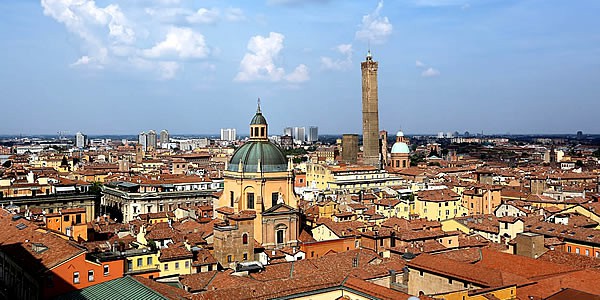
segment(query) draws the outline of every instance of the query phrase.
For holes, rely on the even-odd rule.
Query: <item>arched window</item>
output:
[[[248,234],[244,233],[242,236],[242,241],[244,245],[248,244]]]

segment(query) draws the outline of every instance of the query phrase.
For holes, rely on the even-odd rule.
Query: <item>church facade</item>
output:
[[[298,199],[294,192],[294,176],[291,161],[287,159],[280,148],[268,140],[268,124],[259,106],[250,124],[250,137],[249,141],[236,150],[229,162],[224,173],[224,190],[215,206],[216,216],[225,221],[232,220],[244,216],[253,216],[253,238],[266,249],[273,249],[294,246],[298,244],[300,217],[298,209]]]

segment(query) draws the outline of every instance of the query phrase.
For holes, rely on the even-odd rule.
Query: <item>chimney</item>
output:
[[[395,270],[389,270],[390,278],[390,286],[391,286],[396,283],[397,277],[396,279],[396,274]]]

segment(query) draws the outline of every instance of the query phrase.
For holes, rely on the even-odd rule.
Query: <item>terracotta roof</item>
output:
[[[37,230],[38,226],[22,218],[18,219],[13,219],[13,215],[3,209],[0,209],[0,242],[0,250],[5,253],[22,266],[34,272],[43,272],[54,267],[71,258],[84,254],[86,250],[72,242],[59,237],[54,234],[44,230]]]
[[[581,300],[600,300],[600,295],[588,293],[581,291],[569,288],[566,288],[544,299],[545,300],[570,300],[574,299]]]
[[[445,188],[446,189],[427,190],[419,191],[417,194],[417,199],[423,201],[438,202],[455,201],[460,200],[460,195],[449,189]]]
[[[544,299],[560,291],[561,289],[568,288],[574,289],[596,295],[600,295],[600,287],[597,283],[598,278],[600,278],[600,272],[595,270],[587,269],[578,271],[565,273],[554,276],[538,279],[535,284],[530,285],[517,288],[517,296],[521,299],[529,299],[529,297],[538,297],[536,299]]]
[[[183,259],[189,259],[193,258],[193,254],[188,250],[185,247],[181,246],[172,245],[171,247],[161,249],[159,259],[161,262],[168,261]]]

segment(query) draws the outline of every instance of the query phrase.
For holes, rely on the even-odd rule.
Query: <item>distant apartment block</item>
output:
[[[221,140],[226,141],[234,141],[237,139],[236,130],[235,128],[222,128],[220,134],[221,132]]]
[[[316,126],[311,126],[308,128],[307,141],[307,142],[312,143],[318,141],[318,127]]]
[[[80,132],[77,132],[76,135],[76,147],[79,148],[83,148],[87,145],[88,141],[88,136]]]

